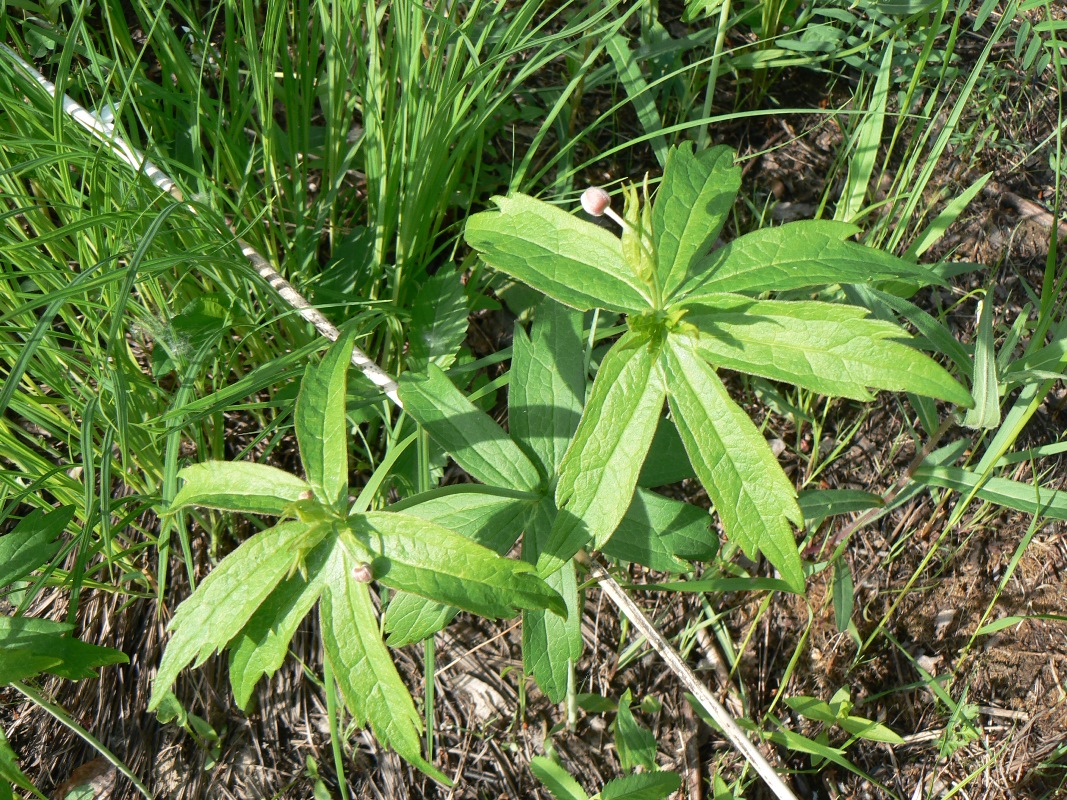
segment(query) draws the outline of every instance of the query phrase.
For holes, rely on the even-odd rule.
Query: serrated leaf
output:
[[[678,774],[670,771],[657,771],[646,773],[635,774],[612,780],[605,784],[599,796],[600,800],[662,800],[680,789],[681,780]]]
[[[35,509],[26,516],[9,532],[0,537],[0,587],[5,587],[22,578],[50,561],[62,547],[62,541],[57,540],[74,515],[74,506],[64,506],[53,510]]]
[[[795,499],[795,489],[786,477],[762,435],[744,411],[731,398],[715,372],[695,350],[691,339],[683,334],[668,336],[663,355],[671,390],[668,396],[671,411],[696,472],[720,516],[728,538],[737,544],[751,560],[763,553],[795,591],[803,591],[804,581],[801,563],[790,524],[801,525],[802,517]]]
[[[199,506],[224,510],[280,516],[291,514],[293,505],[313,489],[309,484],[296,476],[274,467],[253,462],[234,462],[209,461],[184,467],[177,476],[185,481],[168,510],[172,512],[188,506]]]
[[[568,774],[564,768],[555,762],[543,756],[535,756],[530,761],[530,770],[549,790],[557,800],[589,800],[588,796],[579,784]]]
[[[318,365],[308,364],[297,399],[294,418],[301,459],[309,483],[320,501],[338,510],[344,510],[348,494],[348,430],[345,417],[346,407],[347,376],[355,333],[351,330],[340,336],[327,352]]]
[[[95,645],[67,636],[73,629],[73,625],[35,618],[0,616],[0,650],[10,652],[22,651],[37,659],[52,659],[59,662],[42,668],[49,673],[72,681],[97,677],[96,667],[129,662],[125,653],[109,648]]]
[[[24,680],[37,674],[48,671],[54,667],[62,665],[63,661],[60,657],[35,653],[30,649],[16,648],[5,646],[0,651],[0,686],[5,686],[11,683]]]
[[[475,406],[466,397],[439,368],[431,364],[425,374],[406,373],[401,376],[399,394],[405,408],[427,431],[432,438],[451,455],[462,468],[481,483],[528,491],[536,490],[541,481],[537,468],[515,443],[488,414]]]
[[[622,312],[642,311],[652,307],[645,288],[623,260],[620,241],[610,232],[592,223],[581,220],[556,207],[517,192],[509,197],[492,197],[500,211],[478,213],[468,219],[464,234],[467,244],[479,252],[488,265],[579,311],[600,307]]]
[[[590,540],[598,549],[612,534],[629,507],[640,470],[656,429],[666,391],[661,367],[648,339],[629,331],[604,356],[575,436],[560,465],[560,475],[555,494],[558,513],[549,542],[537,564],[541,575],[550,573]]]
[[[718,537],[710,530],[711,518],[705,510],[646,490],[637,490],[626,514],[614,533],[601,550],[612,558],[639,563],[657,571],[684,572],[691,570],[687,560],[707,561],[713,558],[718,548]]]
[[[459,612],[458,608],[403,591],[393,592],[385,617],[384,629],[388,636],[387,642],[390,647],[397,648],[421,641],[444,629]]]
[[[564,307],[549,298],[538,306],[530,339],[517,324],[513,340],[512,366],[509,387],[509,428],[513,437],[531,453],[544,475],[554,475],[581,417],[586,381],[581,335],[582,331],[582,318],[580,314]]]
[[[970,395],[936,361],[897,340],[910,336],[895,324],[869,317],[864,308],[812,301],[757,301],[733,294],[706,298],[702,304],[691,306],[684,320],[700,330],[698,350],[713,365],[790,383],[830,396],[841,396],[867,401],[873,398],[867,388],[909,392],[944,399],[960,405],[972,405]]]
[[[2,729],[0,732],[0,782],[6,781],[26,791],[32,792],[35,796],[44,800],[46,796],[40,792],[18,766],[17,757],[10,745]],[[11,797],[10,788],[7,797]]]
[[[653,232],[659,280],[667,297],[693,276],[697,267],[708,253],[722,230],[740,187],[741,169],[734,165],[734,153],[729,147],[719,146],[694,154],[692,143],[684,143],[670,151],[662,180],[653,205]]]
[[[500,556],[488,549],[435,524],[401,513],[369,512],[350,516],[349,521],[358,537],[379,554],[372,565],[374,577],[383,584],[490,618],[510,617],[522,608],[545,608],[560,614],[566,614],[566,608],[561,597],[534,574],[530,565]]]
[[[244,627],[255,612],[297,562],[301,553],[315,546],[326,533],[325,529],[311,528],[302,522],[287,522],[253,536],[225,558],[179,607],[167,629],[173,633],[153,683],[148,709],[153,710],[159,705],[181,671],[191,662],[198,667],[214,652],[220,652]]]
[[[390,506],[390,511],[399,511],[439,525],[504,555],[516,541],[537,501],[536,496],[497,488],[467,484],[445,487],[420,494]],[[401,591],[396,593],[390,601],[385,619],[385,631],[389,633],[388,644],[393,648],[422,640],[444,628],[458,612],[456,608]]]
[[[367,585],[349,578],[355,565],[347,558],[338,558],[338,564],[331,570],[331,580],[322,595],[320,613],[324,650],[344,701],[360,726],[370,725],[378,741],[392,748],[406,760],[437,781],[451,786],[450,780],[422,757],[420,741],[421,721],[411,697],[378,633],[378,622]]]
[[[332,539],[321,544],[309,553],[305,561],[306,575],[297,572],[281,582],[259,607],[232,642],[229,649],[229,672],[231,685],[237,705],[242,708],[246,707],[256,684],[262,676],[272,676],[282,664],[288,652],[289,645],[300,623],[309,612],[321,594],[326,576],[325,565],[334,543]]]
[[[858,231],[857,227],[846,223],[821,220],[808,220],[751,232],[714,251],[709,258],[697,267],[698,276],[680,290],[680,302],[700,302],[704,296],[721,293],[761,293],[840,283],[859,283],[897,279],[925,285],[945,283],[933,270],[904,260],[885,252],[844,240]]]
[[[567,695],[570,667],[581,655],[583,644],[581,629],[581,611],[574,562],[568,562],[559,570],[546,577],[546,583],[561,595],[568,609],[566,618],[538,610],[523,611],[523,661],[525,673],[533,675],[543,693],[554,703],[562,702]],[[549,497],[532,512],[524,541],[524,559],[535,562],[542,545],[547,541],[555,514],[554,505]]]
[[[461,273],[454,270],[443,270],[425,281],[419,288],[410,309],[411,317],[407,333],[409,346],[407,365],[412,371],[422,371],[430,362],[445,370],[455,361],[455,356],[466,337],[469,310]]]
[[[655,766],[656,740],[652,732],[638,724],[630,709],[630,704],[632,700],[630,690],[626,690],[620,700],[615,722],[615,742],[621,765],[624,771],[630,771],[639,766],[651,771]]]

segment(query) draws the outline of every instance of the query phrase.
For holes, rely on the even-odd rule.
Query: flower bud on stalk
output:
[[[606,215],[624,229],[631,227],[617,214],[610,207],[611,200],[609,194],[600,187],[590,187],[584,191],[581,197],[581,204],[584,210],[591,215],[598,217]]]

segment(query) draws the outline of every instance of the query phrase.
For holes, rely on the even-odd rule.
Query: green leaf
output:
[[[629,708],[633,698],[628,688],[620,699],[615,724],[615,743],[623,771],[630,771],[641,765],[646,771],[655,768],[656,739],[652,732],[638,724]]]
[[[614,533],[602,549],[605,554],[617,559],[639,563],[657,571],[684,572],[691,570],[687,560],[707,561],[713,558],[718,548],[718,538],[710,529],[711,518],[705,510],[646,490],[637,490],[626,514]]]
[[[457,463],[473,477],[483,483],[532,492],[540,485],[541,479],[537,469],[515,443],[488,414],[474,406],[439,368],[431,364],[425,374],[406,373],[401,376],[399,394],[405,408],[441,447],[450,453]]]
[[[321,502],[341,511],[346,507],[348,494],[348,428],[346,422],[346,393],[348,368],[350,363],[355,331],[349,329],[332,345],[318,365],[311,364],[307,366],[298,397],[295,412],[295,429],[299,445],[301,460],[309,483]]]
[[[543,756],[535,756],[530,761],[530,770],[549,790],[557,800],[589,800],[588,796],[579,784],[568,774],[564,768],[555,762]]]
[[[58,538],[73,517],[75,510],[73,506],[64,506],[53,510],[35,509],[26,516],[9,532],[0,537],[0,587],[8,586],[47,563],[59,552],[64,544]]]
[[[385,617],[384,629],[388,636],[387,644],[391,647],[397,648],[427,639],[447,626],[460,610],[454,606],[436,602],[417,595],[402,591],[396,591],[390,600]]]
[[[885,502],[877,495],[859,490],[804,490],[799,493],[797,500],[807,524],[814,527],[828,517],[883,507]]]
[[[646,773],[639,773],[612,780],[605,784],[599,796],[600,800],[663,800],[679,790],[681,784],[681,780],[678,774],[670,771],[658,771]]]
[[[646,488],[665,486],[695,477],[695,472],[689,461],[675,424],[667,416],[661,418],[641,471],[638,482],[639,486]]]
[[[604,356],[575,436],[561,463],[556,492],[557,516],[549,542],[537,566],[541,575],[549,574],[591,539],[598,549],[608,539],[624,516],[634,494],[637,479],[661,414],[666,390],[661,368],[649,338],[628,331]]]
[[[664,126],[656,106],[656,97],[643,76],[641,67],[646,63],[646,58],[638,58],[638,53],[629,49],[626,37],[617,32],[606,40],[606,49],[613,62],[619,80],[633,106],[638,118],[647,137],[651,138],[650,145],[660,167],[669,162],[666,138],[661,132]]]
[[[581,628],[581,614],[575,569],[572,561],[545,578],[545,583],[563,598],[568,610],[566,618],[541,610],[528,610],[523,612],[522,633],[522,651],[525,671],[533,676],[545,696],[553,703],[561,703],[567,696],[570,666],[580,658],[583,647]]]
[[[872,399],[869,388],[896,391],[908,391],[968,406],[973,405],[969,393],[939,365],[923,353],[896,340],[909,337],[904,330],[891,323],[869,317],[864,308],[811,301],[757,301],[735,295],[721,295],[692,306],[685,320],[701,331],[698,348],[702,356],[715,365],[776,380],[781,380],[830,396],[841,396],[867,401]]]
[[[1050,489],[1046,487],[998,477],[990,477],[983,481],[980,475],[971,470],[947,466],[938,466],[925,462],[914,472],[913,479],[921,483],[951,489],[964,494],[974,491],[977,497],[987,502],[1050,519],[1067,520],[1067,491]]]
[[[383,584],[492,618],[512,616],[521,608],[546,608],[560,614],[567,614],[563,599],[534,574],[530,565],[503,557],[438,525],[402,513],[370,512],[351,516],[349,520],[358,537],[373,550],[381,553],[372,564],[373,576]]]
[[[694,468],[722,521],[728,538],[739,546],[751,560],[761,551],[779,571],[782,577],[795,591],[803,592],[804,583],[801,562],[790,524],[801,525],[802,516],[795,499],[795,490],[782,470],[765,439],[744,411],[730,397],[718,376],[693,348],[692,340],[684,335],[669,335],[663,353],[671,390],[667,400]]]
[[[39,673],[50,671],[55,667],[63,664],[63,659],[55,656],[38,654],[29,649],[12,648],[5,645],[0,652],[0,686],[4,686],[33,676]]]
[[[854,586],[849,565],[843,558],[834,563],[833,580],[833,604],[835,619],[835,625],[840,632],[846,632],[850,623],[854,606]]]
[[[184,467],[177,476],[185,481],[167,512],[172,512],[187,506],[200,506],[224,510],[280,516],[293,515],[293,505],[312,491],[312,487],[300,478],[277,468],[253,462],[233,462],[210,461]]]
[[[444,527],[502,555],[506,554],[518,538],[532,510],[541,500],[536,494],[474,484],[458,484],[435,489],[412,496],[389,506],[389,511],[400,512]]]
[[[844,240],[858,231],[856,226],[841,222],[810,220],[755,231],[738,238],[713,253],[708,260],[697,266],[701,273],[680,291],[685,303],[701,301],[705,296],[721,293],[757,293],[795,289],[837,283],[864,283],[872,281],[899,279],[924,285],[944,283],[935,272],[926,267],[909,262],[885,252]]]
[[[968,427],[988,430],[999,427],[1001,419],[999,393],[993,323],[991,298],[987,296],[979,305],[979,316],[976,335],[972,384],[975,406],[964,415],[962,424]]]
[[[461,273],[456,270],[444,269],[428,279],[419,287],[410,309],[411,317],[407,332],[409,347],[406,363],[409,370],[423,371],[430,362],[446,370],[453,362],[466,336],[469,310]]]
[[[319,545],[307,555],[305,566],[306,576],[298,572],[283,580],[255,612],[231,644],[229,650],[230,682],[237,705],[243,709],[247,706],[255,686],[261,677],[273,675],[284,661],[289,645],[300,623],[309,612],[321,594],[326,578],[325,564],[335,542],[331,539]]]
[[[583,644],[581,629],[581,610],[574,563],[569,561],[559,570],[545,577],[546,583],[560,594],[566,604],[568,613],[566,619],[537,609],[523,612],[522,645],[524,670],[535,677],[538,685],[552,703],[562,702],[567,695],[570,667],[581,655]],[[546,498],[529,516],[530,521],[524,541],[524,559],[534,562],[550,534],[555,511],[551,498]]]
[[[490,487],[468,484],[441,488],[417,495],[390,506],[390,511],[399,511],[439,525],[503,555],[512,547],[522,530],[537,501],[536,496]],[[388,644],[393,648],[422,640],[444,628],[458,612],[456,608],[405,592],[395,592],[390,601],[385,619],[385,631],[389,633]]]
[[[582,315],[546,298],[538,307],[530,339],[519,325],[515,326],[509,393],[509,428],[513,438],[530,452],[544,475],[553,476],[577,427],[581,415],[585,392],[586,376],[581,337],[582,331]]]
[[[392,748],[406,760],[437,781],[451,786],[451,781],[422,757],[420,741],[421,721],[411,697],[378,633],[378,622],[367,585],[351,579],[352,570],[356,565],[338,547],[338,563],[330,570],[331,578],[319,604],[324,650],[344,701],[360,726],[370,724],[378,741]]]
[[[653,207],[653,231],[658,275],[665,294],[669,297],[681,285],[692,277],[721,232],[740,188],[741,168],[734,165],[734,153],[729,147],[719,146],[694,154],[692,143],[685,143],[669,151],[663,177]]]
[[[129,663],[126,654],[110,648],[95,645],[67,636],[73,629],[73,625],[28,617],[14,617],[0,616],[0,652],[6,652],[11,655],[21,651],[41,666],[44,671],[66,679],[77,680],[97,677],[96,667],[119,663]],[[47,658],[57,662],[47,666],[42,666]],[[10,672],[20,671],[18,666],[11,664]]]
[[[194,667],[199,666],[214,652],[220,652],[245,626],[259,607],[293,568],[298,565],[301,554],[314,547],[327,531],[321,526],[312,527],[300,522],[287,522],[255,535],[226,557],[179,607],[167,629],[174,633],[167,646],[152,688],[148,709],[155,710],[183,668],[195,660]]]
[[[581,220],[560,209],[517,192],[509,197],[492,197],[501,211],[479,213],[469,218],[465,230],[465,242],[479,252],[488,265],[517,279],[573,308],[584,311],[599,307],[622,312],[635,312],[649,309],[651,305],[646,289],[623,260],[620,240],[610,232],[590,222]]]
[[[26,791],[32,792],[35,796],[44,800],[46,796],[40,792],[18,766],[17,757],[10,745],[2,729],[0,732],[0,782],[6,781]],[[11,797],[10,788],[6,797]]]

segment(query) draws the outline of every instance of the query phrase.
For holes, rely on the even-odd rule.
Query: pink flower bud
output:
[[[610,207],[610,196],[606,191],[598,187],[590,187],[584,191],[581,197],[581,204],[584,210],[591,215],[599,217],[603,215]]]

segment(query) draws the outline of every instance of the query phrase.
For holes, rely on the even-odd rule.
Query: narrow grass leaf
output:
[[[1018,481],[997,477],[989,477],[983,481],[981,475],[971,470],[947,466],[935,466],[924,463],[914,473],[914,479],[924,484],[951,489],[964,494],[974,493],[980,499],[1001,506],[1052,519],[1067,520],[1067,491],[1057,490]]]
[[[855,226],[842,222],[812,220],[795,222],[751,232],[715,251],[699,266],[699,276],[686,285],[679,294],[679,301],[698,302],[707,295],[726,292],[741,293],[760,293],[772,288],[778,292],[801,288],[840,283],[867,283],[873,281],[899,279],[924,285],[945,283],[931,268],[908,262],[889,253],[844,240],[858,231]]]
[[[653,232],[658,278],[667,297],[688,280],[696,277],[695,272],[708,254],[725,224],[740,187],[741,171],[734,163],[734,153],[729,147],[719,146],[694,154],[692,143],[684,143],[670,151],[663,177],[653,205]]]
[[[910,259],[918,259],[943,237],[946,230],[956,222],[973,199],[980,193],[992,176],[993,172],[987,172],[976,180],[962,192],[954,196],[948,201],[943,209],[915,239],[909,247],[904,257]]]
[[[239,707],[246,708],[256,684],[262,676],[271,677],[282,664],[288,652],[289,645],[300,623],[311,610],[323,590],[327,574],[325,567],[334,543],[333,539],[319,544],[306,556],[304,572],[297,572],[281,582],[260,606],[232,642],[229,649],[229,675],[234,697]]]
[[[854,606],[854,586],[850,568],[846,561],[840,559],[834,564],[833,575],[833,605],[836,627],[841,632],[846,632],[850,623]]]
[[[531,572],[531,565],[499,556],[494,552],[440,526],[402,513],[370,512],[352,516],[349,521],[358,536],[382,554],[371,564],[375,578],[383,584],[464,609],[489,618],[509,617],[522,608],[544,608],[560,614],[567,614],[562,598]]]
[[[346,393],[348,368],[350,363],[355,331],[349,329],[330,347],[318,365],[308,364],[297,400],[294,420],[301,458],[308,481],[320,501],[340,511],[344,509],[348,494],[348,428],[346,422]]]
[[[651,139],[652,150],[661,168],[668,162],[668,148],[666,139],[661,132],[664,126],[656,106],[656,99],[644,77],[641,70],[642,63],[628,47],[627,40],[621,33],[617,33],[606,40],[606,49],[612,60],[617,75],[634,109],[647,137]]]
[[[455,459],[457,463],[473,477],[484,483],[518,490],[533,491],[542,483],[537,468],[491,417],[472,403],[439,368],[431,364],[424,374],[405,373],[400,379],[399,393],[405,408],[427,431],[433,439]]]
[[[681,778],[677,773],[669,771],[657,771],[653,772],[634,774],[612,780],[605,784],[599,795],[601,800],[663,800],[679,790],[681,783]]]
[[[847,154],[848,168],[845,184],[835,210],[835,220],[851,221],[857,216],[866,198],[881,142],[891,75],[893,69],[894,43],[891,38],[885,45],[881,63],[873,89],[865,105],[862,117],[850,143],[850,150]]]
[[[640,470],[658,423],[666,390],[662,372],[650,340],[637,334],[627,333],[604,355],[580,423],[570,446],[562,461],[555,496],[559,511],[548,543],[537,564],[542,576],[556,568],[590,540],[597,549],[611,536],[630,504]]]
[[[333,576],[322,595],[320,613],[324,650],[345,703],[360,726],[370,725],[377,739],[392,748],[406,760],[437,781],[450,785],[450,780],[423,758],[421,750],[421,720],[410,695],[378,633],[378,621],[367,585],[348,578],[353,566],[347,559],[339,559],[340,563],[331,571]]]
[[[177,475],[185,481],[168,510],[173,511],[190,506],[199,506],[224,510],[280,516],[292,513],[292,505],[312,490],[309,484],[296,476],[272,466],[251,462],[234,462],[208,461],[183,468]]]
[[[685,572],[690,570],[689,560],[709,561],[714,557],[718,549],[718,538],[710,529],[711,519],[707,511],[692,505],[667,498],[654,492],[638,489],[625,515],[614,533],[601,550],[612,558],[638,563],[658,571]]]
[[[1035,614],[1031,615],[1012,615],[1006,616],[985,625],[981,627],[975,632],[975,636],[979,636],[992,634],[1013,626],[1028,620],[1041,620],[1059,622],[1067,622],[1067,616],[1054,614]]]
[[[582,315],[547,298],[538,306],[530,337],[516,324],[513,340],[511,375],[509,386],[509,429],[513,437],[529,451],[545,476],[553,476],[577,427],[582,411],[586,385],[586,375],[581,337],[582,333]]]
[[[646,289],[623,259],[620,240],[610,232],[592,223],[579,219],[556,207],[522,194],[515,194],[508,197],[493,197],[500,212],[482,212],[469,218],[465,230],[465,239],[470,246],[479,252],[488,265],[578,310],[604,308],[622,312],[639,312],[652,307]]]
[[[991,292],[979,305],[973,365],[972,390],[974,398],[974,407],[965,414],[962,423],[968,427],[987,430],[997,428],[1001,422],[999,392],[991,297]]]
[[[671,335],[663,352],[671,389],[668,398],[670,408],[694,468],[722,521],[728,538],[735,543],[753,560],[762,552],[779,571],[784,581],[795,591],[803,591],[804,580],[801,562],[790,523],[800,526],[803,517],[795,499],[796,493],[764,438],[748,416],[731,398],[715,372],[696,351],[688,337]]]
[[[220,652],[245,626],[259,607],[297,562],[301,548],[313,546],[315,537],[325,535],[298,521],[280,524],[249,539],[227,556],[179,607],[168,628],[173,635],[165,650],[158,672],[153,682],[148,710],[157,708],[181,671],[191,662],[198,667],[213,653]]]
[[[686,320],[700,329],[698,351],[714,365],[787,382],[830,396],[841,396],[867,401],[873,398],[867,388],[909,392],[944,399],[962,406],[973,405],[969,393],[930,357],[896,340],[909,336],[904,330],[894,324],[869,317],[864,308],[811,301],[757,301],[734,295],[706,298],[705,303],[692,306]]]

